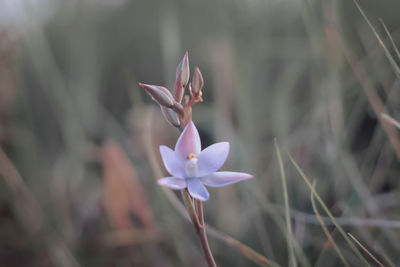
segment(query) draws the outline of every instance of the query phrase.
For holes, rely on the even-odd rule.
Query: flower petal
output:
[[[238,172],[216,172],[209,175],[199,178],[201,182],[208,186],[215,187],[220,187],[228,185],[244,180],[249,179],[254,177],[250,174]]]
[[[198,177],[205,176],[215,172],[220,169],[225,162],[228,156],[229,152],[229,142],[221,142],[212,145],[201,151],[199,155],[197,156],[198,160],[198,174],[197,172]]]
[[[164,164],[166,169],[170,175],[181,178],[184,178],[185,176],[184,163],[181,159],[173,150],[168,147],[161,145],[160,148],[160,153]]]
[[[185,179],[181,178],[173,177],[166,177],[158,180],[158,184],[164,186],[168,187],[172,189],[183,189],[187,187],[187,183]]]
[[[205,201],[209,199],[209,193],[205,187],[198,178],[193,178],[191,179],[187,179],[188,189],[189,192],[192,197],[202,201]]]
[[[182,159],[186,159],[187,156],[191,153],[193,153],[197,155],[200,153],[201,149],[201,143],[199,134],[193,122],[190,119],[190,122],[189,122],[180,136],[177,142],[175,147],[175,151],[179,154]]]

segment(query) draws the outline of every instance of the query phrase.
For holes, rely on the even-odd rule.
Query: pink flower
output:
[[[159,179],[158,184],[177,190],[187,188],[192,197],[202,201],[209,200],[209,193],[204,185],[215,187],[220,187],[232,184],[244,180],[252,178],[251,174],[236,172],[217,172],[222,166],[226,160],[229,152],[229,142],[224,142],[216,143],[201,151],[201,143],[199,134],[193,122],[190,121],[180,136],[177,142],[174,150],[164,146],[160,146],[160,152],[165,166],[168,172],[172,176]]]

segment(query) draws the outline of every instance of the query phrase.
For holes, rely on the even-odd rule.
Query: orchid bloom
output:
[[[226,160],[229,152],[229,142],[224,142],[216,143],[201,151],[201,143],[199,134],[193,122],[191,120],[187,125],[176,143],[175,151],[165,146],[160,146],[160,151],[164,165],[171,176],[159,179],[158,183],[163,186],[178,190],[187,188],[192,197],[201,201],[205,201],[209,199],[209,193],[204,185],[215,187],[220,187],[235,183],[244,180],[252,178],[251,174],[236,172],[217,172],[222,166]]]

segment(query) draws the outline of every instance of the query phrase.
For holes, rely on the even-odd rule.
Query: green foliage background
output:
[[[173,146],[179,133],[165,122],[158,108],[136,83],[142,82],[173,87],[176,66],[185,52],[189,51],[190,67],[199,66],[205,79],[204,101],[193,108],[193,119],[200,131],[204,146],[219,141],[231,141],[231,154],[224,169],[250,172],[255,176],[254,180],[219,189],[211,189],[211,200],[204,204],[206,221],[215,228],[239,240],[264,256],[284,266],[289,263],[282,188],[274,143],[276,137],[282,152],[288,188],[294,239],[298,245],[296,256],[301,266],[340,266],[342,262],[324,234],[311,207],[310,191],[288,159],[290,153],[309,178],[316,181],[316,188],[333,215],[345,218],[338,221],[386,265],[400,263],[399,220],[399,157],[373,107],[374,103],[381,101],[389,115],[400,121],[400,101],[399,74],[389,61],[399,64],[400,60],[379,19],[384,21],[396,45],[400,46],[400,2],[360,0],[360,5],[388,48],[391,58],[387,55],[353,1],[281,0],[213,1],[209,0],[137,1],[76,0],[45,2],[35,9],[28,2],[20,16],[0,27],[0,202],[0,262],[7,266],[205,266],[199,244],[193,228],[176,210],[157,183],[157,164],[161,166],[158,151],[159,144]],[[126,234],[128,242],[118,237],[105,209],[102,148],[111,139],[122,147],[136,172],[156,225],[145,230],[134,211],[131,215],[133,227]],[[219,266],[257,266],[224,242],[210,237],[211,246]],[[360,266],[361,262],[338,233],[330,220],[326,218],[327,227],[351,266]],[[398,130],[390,126],[397,140]]]

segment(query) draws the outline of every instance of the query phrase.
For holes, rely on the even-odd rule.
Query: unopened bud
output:
[[[195,67],[195,70],[193,76],[191,86],[192,84],[192,92],[194,96],[199,96],[203,87],[204,83],[204,81],[201,73],[198,67]]]
[[[173,97],[170,91],[166,88],[161,86],[151,85],[140,83],[139,82],[139,86],[143,88],[156,102],[162,106],[168,107],[170,108],[174,106],[175,104]]]
[[[180,63],[178,65],[176,71],[176,78],[174,90],[175,100],[180,103],[182,99],[184,94],[184,90],[187,84],[188,84],[190,73],[189,65],[188,52],[186,52]]]
[[[163,106],[159,106],[161,107],[161,110],[166,120],[172,125],[176,127],[179,127],[180,125],[180,121],[178,116],[176,112],[173,110],[169,108]]]

